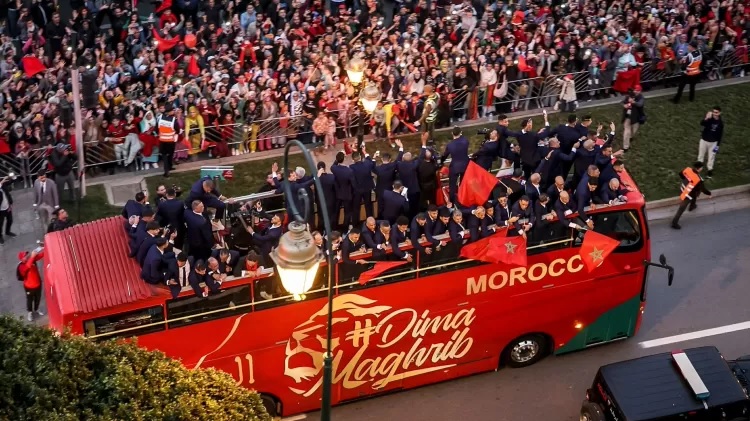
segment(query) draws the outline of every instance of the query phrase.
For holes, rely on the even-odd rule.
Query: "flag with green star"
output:
[[[585,234],[584,239],[579,251],[579,254],[587,268],[588,272],[592,271],[603,263],[607,256],[619,246],[620,242],[604,235],[596,232],[592,230],[588,230]]]

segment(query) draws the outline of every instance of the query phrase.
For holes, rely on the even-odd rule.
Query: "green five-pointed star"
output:
[[[594,262],[603,260],[603,254],[604,250],[599,250],[595,246],[593,250],[589,255],[592,259]]]
[[[506,252],[509,254],[514,254],[517,247],[517,245],[516,245],[511,242],[508,242],[505,244],[506,248]]]

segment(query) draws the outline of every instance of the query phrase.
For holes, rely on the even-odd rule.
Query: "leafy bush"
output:
[[[235,380],[227,374],[213,369],[188,370],[178,362],[158,352],[150,352],[124,341],[93,342],[82,337],[65,334],[59,336],[51,330],[25,324],[3,315],[0,319],[0,420],[43,420],[48,421],[77,420],[190,420],[265,421],[270,419],[257,394],[236,385]]]

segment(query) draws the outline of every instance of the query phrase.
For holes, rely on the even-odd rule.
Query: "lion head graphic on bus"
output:
[[[294,380],[297,385],[308,385],[308,390],[290,388],[296,393],[308,396],[320,387],[322,380],[323,357],[326,348],[328,305],[326,302],[320,310],[315,313],[306,321],[296,327],[287,343],[284,374]],[[352,328],[343,330],[350,331],[355,329],[354,321],[369,318],[376,319],[385,312],[392,310],[390,306],[376,305],[376,301],[356,294],[348,294],[334,297],[332,325],[339,325],[345,323],[350,323]],[[344,338],[332,337],[332,353],[336,356],[336,351]]]
[[[456,311],[433,314],[427,309],[419,310],[405,307],[397,308],[377,304],[376,300],[354,294],[344,294],[333,299],[332,324],[335,328],[331,349],[333,357],[333,382],[347,389],[355,389],[367,384],[375,391],[406,378],[451,368],[471,350],[473,341],[470,335],[470,328],[476,317],[474,308],[463,308]],[[307,320],[296,327],[287,341],[284,374],[294,381],[294,386],[290,386],[290,391],[308,398],[321,387],[326,344],[328,307],[327,303]]]

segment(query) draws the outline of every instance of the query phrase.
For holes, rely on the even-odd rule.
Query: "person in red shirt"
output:
[[[124,143],[128,133],[122,120],[118,116],[113,116],[111,124],[107,128],[105,141],[109,142],[113,147],[115,154],[117,164],[122,165],[127,154],[127,148]]]
[[[26,251],[19,252],[18,257],[20,261],[17,270],[19,279],[22,280],[26,295],[27,319],[29,322],[33,321],[34,313],[41,317],[45,314],[39,310],[42,289],[40,274],[36,262],[40,260],[44,257],[43,247],[39,247],[30,253]]]

